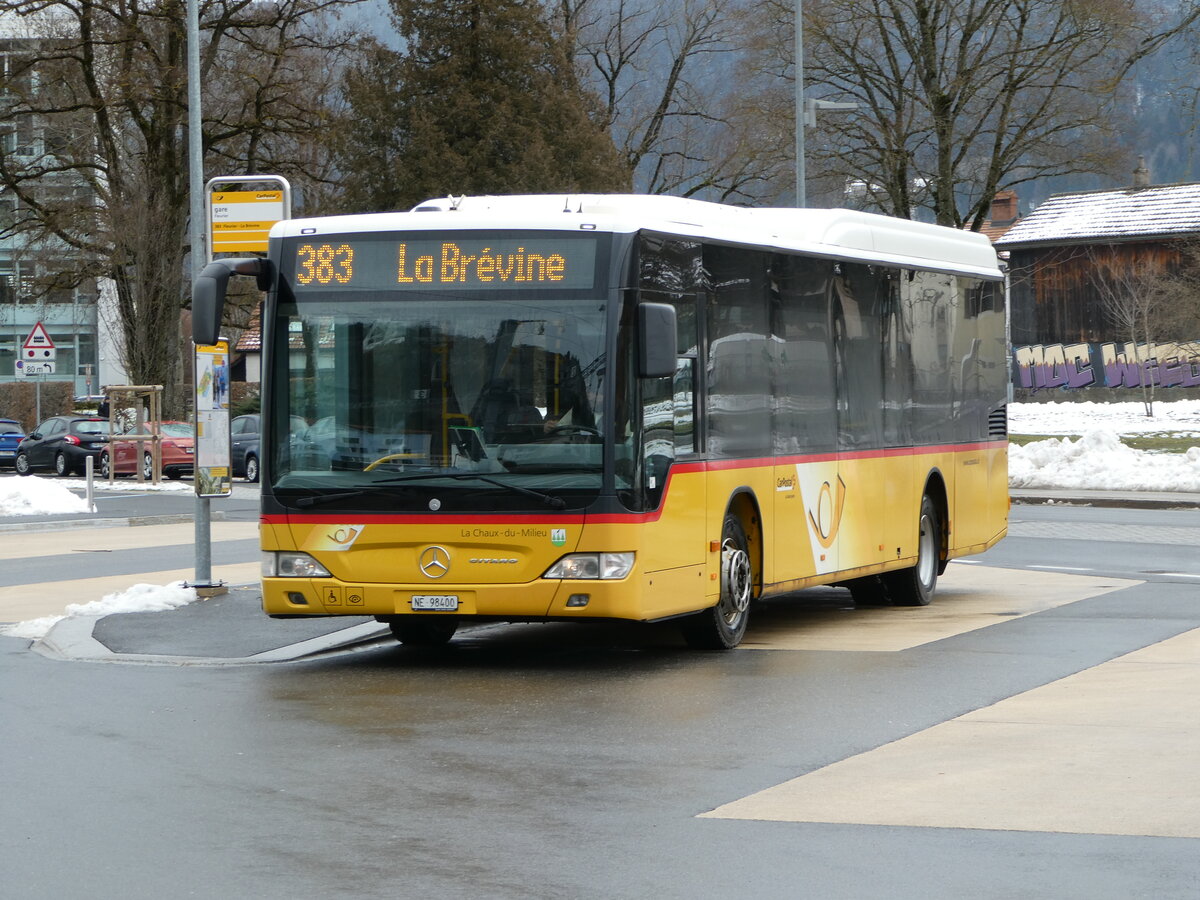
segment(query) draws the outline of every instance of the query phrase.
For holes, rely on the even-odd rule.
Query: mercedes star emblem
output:
[[[419,560],[420,569],[427,578],[442,578],[448,571],[450,566],[450,555],[444,547],[435,545],[426,548],[422,553]]]

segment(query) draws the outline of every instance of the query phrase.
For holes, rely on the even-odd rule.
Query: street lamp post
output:
[[[204,216],[203,182],[202,119],[201,114],[199,0],[187,0],[186,15],[188,91],[188,128],[189,196],[191,279],[193,286],[203,266],[205,251],[203,226]],[[197,493],[194,500],[194,527],[195,575],[193,587],[206,596],[223,591],[220,587],[213,584],[211,572],[211,516],[209,499]],[[195,368],[193,350],[192,357],[192,369],[194,374]]]
[[[807,205],[806,194],[805,138],[804,130],[807,125],[816,126],[816,113],[817,109],[840,110],[852,110],[858,107],[858,103],[817,100],[804,100],[802,0],[796,0],[795,13],[795,117],[796,121],[795,136],[795,156],[796,206],[802,208]]]
[[[796,207],[806,207],[806,179],[804,133],[806,114],[804,99],[802,0],[796,0],[794,34],[795,46],[794,50],[795,60],[795,157]]]

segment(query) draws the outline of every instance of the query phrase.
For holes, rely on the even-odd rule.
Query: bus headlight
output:
[[[262,577],[302,577],[306,578],[321,577],[331,577],[331,573],[315,559],[309,555],[304,553],[288,551],[264,552],[262,559]]]
[[[632,552],[624,552],[616,553],[606,552],[604,553],[580,553],[570,554],[561,558],[547,570],[543,577],[550,579],[598,579],[609,580],[625,578],[632,570],[636,554]]]

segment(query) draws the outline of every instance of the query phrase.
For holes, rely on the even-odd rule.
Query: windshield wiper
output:
[[[494,479],[478,473],[417,473],[381,479],[373,484],[393,484],[403,482],[434,479],[466,480],[471,479],[476,480],[534,498],[557,510],[566,508],[566,503],[562,498]],[[310,495],[298,498],[292,502],[296,507],[306,508],[331,502],[363,496],[371,492],[368,488]]]
[[[566,508],[566,502],[560,497],[554,496],[497,480],[484,476],[477,476],[477,480],[541,500],[554,509],[559,510]]]
[[[478,473],[468,472],[466,473],[420,473],[391,477],[380,481],[390,483],[443,478],[454,480],[464,480],[473,479],[537,499],[554,509],[566,509],[566,503],[562,498],[494,479]]]
[[[341,491],[324,494],[318,494],[297,498],[293,503],[297,507],[305,508],[330,502],[342,499],[347,499],[363,495],[366,491],[362,490],[353,490],[349,491]]]

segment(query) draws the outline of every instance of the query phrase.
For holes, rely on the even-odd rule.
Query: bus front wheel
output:
[[[454,635],[458,626],[457,616],[435,615],[407,617],[389,620],[389,626],[395,638],[404,645],[429,648],[442,646],[448,643]]]
[[[903,606],[924,606],[930,603],[935,589],[940,565],[941,533],[940,517],[934,502],[928,494],[922,500],[919,519],[918,552],[916,564],[912,567],[889,573],[883,576],[892,604]]]
[[[720,599],[715,606],[681,620],[681,629],[686,642],[695,649],[716,650],[731,649],[740,643],[746,631],[753,588],[753,576],[746,535],[738,516],[729,514],[724,519],[721,544]]]

